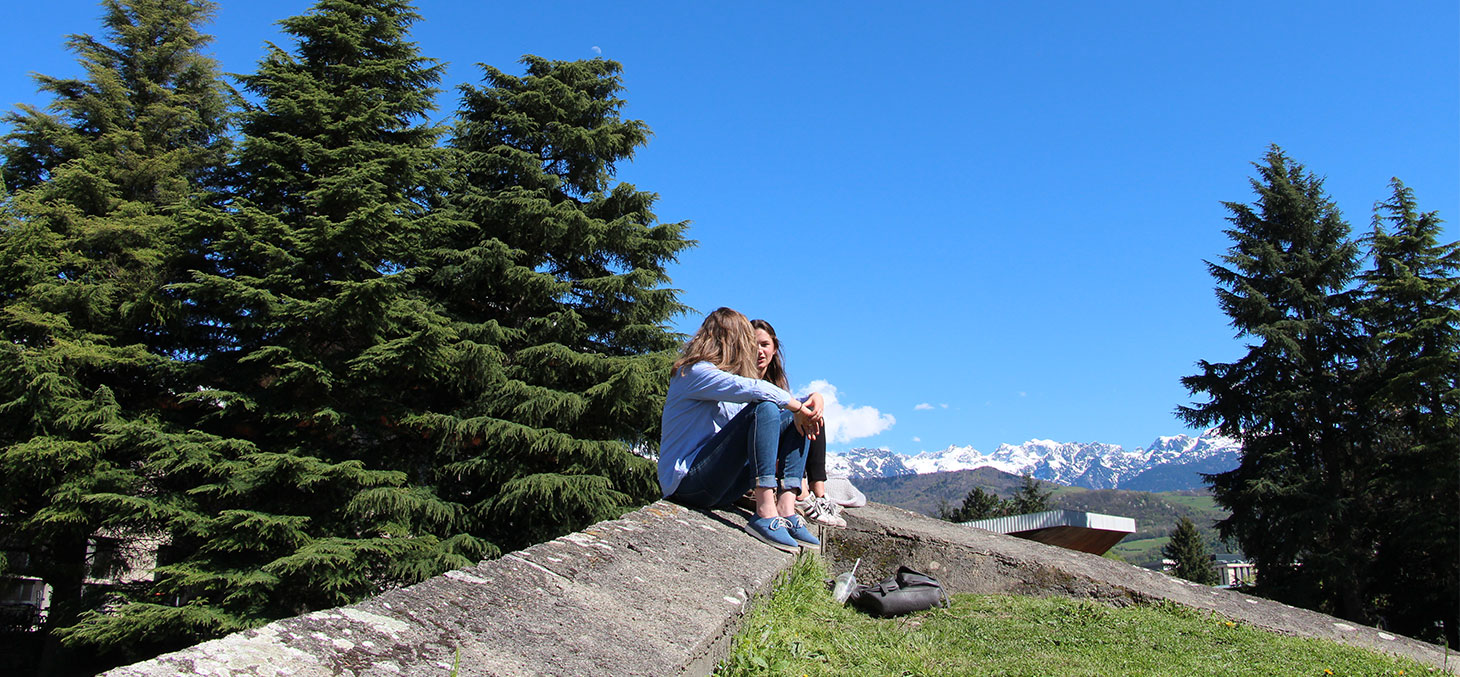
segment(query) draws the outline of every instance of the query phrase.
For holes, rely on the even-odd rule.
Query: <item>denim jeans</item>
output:
[[[670,500],[693,507],[708,508],[726,506],[752,487],[799,489],[806,462],[805,440],[793,426],[794,414],[781,409],[773,402],[763,401],[747,405],[702,447]]]

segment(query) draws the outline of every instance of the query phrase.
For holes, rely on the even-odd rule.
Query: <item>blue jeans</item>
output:
[[[729,505],[751,487],[799,489],[806,463],[805,440],[793,425],[794,414],[767,400],[747,405],[707,442],[697,455],[670,500],[692,507],[709,508]]]

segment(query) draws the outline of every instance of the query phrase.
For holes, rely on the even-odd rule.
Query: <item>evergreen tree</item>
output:
[[[958,523],[1003,516],[1005,501],[992,492],[986,491],[981,487],[975,487],[967,493],[959,508],[951,508],[945,503],[939,507],[939,515],[940,519]]]
[[[282,22],[298,48],[272,50],[244,84],[259,103],[244,111],[238,150],[225,165],[228,100],[211,63],[196,55],[211,6],[199,0],[108,2],[117,48],[77,37],[89,81],[49,81],[60,116],[23,109],[4,145],[6,183],[20,189],[0,210],[1,423],[0,520],[18,544],[35,544],[62,601],[80,595],[88,540],[99,532],[161,542],[154,582],[114,591],[103,614],[77,603],[51,609],[55,634],[74,650],[115,664],[289,615],[348,602],[611,517],[658,495],[651,462],[670,354],[679,340],[664,327],[682,308],[664,270],[686,246],[683,223],[661,224],[650,210],[657,196],[610,179],[649,135],[642,122],[620,120],[619,66],[608,61],[550,62],[530,57],[522,79],[488,69],[487,87],[467,87],[451,148],[438,144],[443,130],[425,122],[441,69],[406,40],[416,14],[404,0],[323,0],[308,13]]]
[[[1213,565],[1212,556],[1206,544],[1195,525],[1189,517],[1183,515],[1171,533],[1169,543],[1162,548],[1163,557],[1175,561],[1175,567],[1171,573],[1181,578],[1205,585],[1216,585],[1220,580]]]
[[[477,561],[493,548],[470,533],[469,514],[435,492],[438,444],[402,423],[472,382],[482,349],[459,336],[437,307],[411,290],[423,244],[435,237],[428,206],[441,188],[440,129],[425,122],[441,69],[406,39],[416,15],[405,2],[397,0],[323,0],[308,13],[281,22],[298,43],[295,54],[274,47],[243,84],[260,102],[243,113],[242,136],[222,209],[197,209],[183,216],[195,238],[211,249],[189,282],[172,287],[187,300],[197,326],[209,329],[199,372],[201,390],[190,397],[209,409],[192,444],[159,451],[149,459],[175,499],[165,505],[171,545],[151,594],[189,603],[168,607],[137,598],[113,614],[92,616],[72,637],[73,642],[103,645],[212,635],[315,609],[332,607]]]
[[[424,283],[456,323],[455,330],[482,343],[495,360],[477,376],[482,393],[448,414],[418,417],[409,421],[459,459],[448,467],[454,498],[468,504],[488,537],[503,548],[517,548],[610,517],[658,496],[652,463],[631,452],[653,452],[670,354],[679,341],[664,326],[683,309],[664,269],[691,242],[683,238],[685,223],[659,223],[651,210],[657,196],[611,180],[617,166],[648,140],[644,122],[620,119],[620,65],[604,60],[561,62],[527,56],[525,76],[512,76],[484,64],[486,86],[464,86],[459,122],[452,139],[458,180],[451,193],[452,228],[430,257],[433,273]]]
[[[1201,373],[1181,379],[1184,386],[1211,399],[1178,411],[1193,426],[1216,426],[1223,435],[1240,439],[1244,449],[1237,469],[1211,476],[1214,498],[1232,514],[1218,525],[1224,537],[1234,537],[1258,567],[1260,593],[1365,622],[1364,572],[1374,545],[1373,525],[1365,513],[1365,461],[1359,453],[1363,432],[1352,383],[1361,340],[1350,316],[1348,290],[1357,268],[1357,246],[1348,240],[1349,228],[1323,190],[1322,181],[1273,147],[1251,183],[1258,197],[1253,205],[1225,202],[1232,227],[1225,232],[1234,242],[1221,264],[1207,263],[1219,285],[1216,296],[1240,337],[1249,339],[1246,355],[1231,363],[1198,362]]]
[[[1008,515],[1028,514],[1044,512],[1052,509],[1050,499],[1053,491],[1043,488],[1043,483],[1029,475],[1025,473],[1022,477],[1022,483],[1011,498],[1006,509]]]
[[[41,90],[55,98],[45,112],[26,105],[4,117],[12,129],[0,146],[2,180],[13,191],[0,232],[0,531],[6,547],[26,552],[26,571],[50,585],[51,606],[44,631],[50,636],[43,671],[70,670],[56,639],[84,610],[102,603],[83,582],[94,572],[87,545],[100,534],[124,539],[156,534],[150,516],[115,507],[113,499],[150,491],[145,465],[148,449],[133,443],[142,436],[163,447],[175,443],[187,425],[178,394],[187,390],[186,365],[177,359],[181,302],[165,288],[192,254],[183,246],[174,216],[181,206],[212,181],[227,148],[229,97],[212,60],[201,52],[211,39],[198,30],[211,16],[214,5],[203,0],[108,0],[102,3],[104,38],[76,34],[67,42],[86,72],[81,80],[36,76]]]
[[[1009,499],[1002,499],[992,492],[986,491],[981,487],[974,487],[965,497],[959,508],[951,508],[945,503],[939,507],[939,518],[947,521],[960,522],[1043,512],[1053,509],[1050,500],[1053,491],[1044,488],[1044,483],[1025,473],[1022,478],[1022,484]]]
[[[1412,191],[1394,178],[1391,198],[1376,205],[1372,231],[1368,238],[1374,267],[1365,273],[1359,315],[1372,338],[1367,410],[1374,419],[1372,440],[1378,460],[1369,467],[1374,494],[1368,503],[1379,513],[1376,522],[1385,526],[1376,555],[1373,591],[1379,613],[1393,629],[1415,636],[1427,636],[1436,622],[1442,622],[1450,647],[1459,645],[1460,542],[1455,527],[1460,518],[1460,359],[1460,243],[1439,244],[1440,220],[1435,212],[1420,213]]]

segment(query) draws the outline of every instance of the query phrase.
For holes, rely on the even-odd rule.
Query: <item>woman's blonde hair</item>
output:
[[[730,308],[721,307],[709,314],[699,329],[683,348],[680,356],[673,365],[674,372],[679,373],[682,368],[703,361],[710,362],[719,369],[750,378],[758,378],[758,371],[755,364],[756,348],[753,329],[746,316]]]

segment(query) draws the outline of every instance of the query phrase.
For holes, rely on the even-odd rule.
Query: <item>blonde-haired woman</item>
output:
[[[745,528],[754,537],[783,550],[794,552],[801,547],[818,548],[820,544],[794,511],[805,467],[805,437],[820,429],[822,412],[818,408],[819,398],[796,399],[789,391],[759,379],[755,334],[746,316],[728,308],[719,308],[708,316],[674,363],[663,413],[658,475],[664,497],[692,507],[710,508],[728,505],[751,488],[756,512]]]

